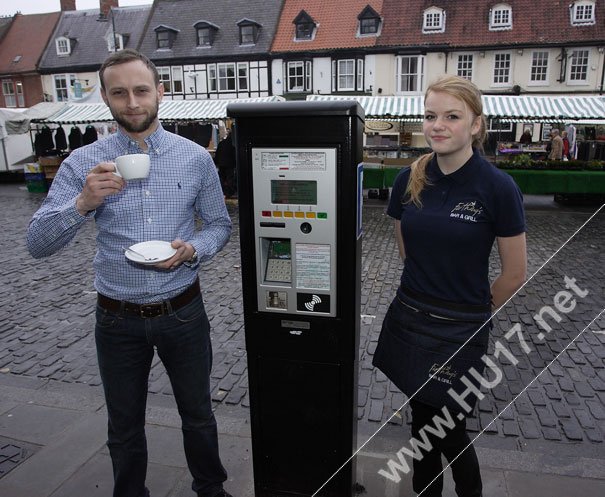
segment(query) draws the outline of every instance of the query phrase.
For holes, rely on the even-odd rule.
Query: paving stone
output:
[[[561,426],[566,437],[570,440],[579,441],[583,439],[581,426],[572,418],[568,419],[561,419],[560,422]]]
[[[368,420],[374,422],[378,422],[382,421],[383,412],[384,406],[383,402],[379,400],[372,400],[370,404],[370,410],[368,416]]]
[[[542,427],[557,427],[557,421],[548,408],[544,407],[536,407],[536,414],[537,412],[539,422]]]
[[[522,434],[524,438],[529,439],[537,439],[541,438],[542,433],[535,421],[531,419],[521,418],[519,422],[519,426]]]

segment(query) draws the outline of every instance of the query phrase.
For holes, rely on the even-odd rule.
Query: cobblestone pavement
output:
[[[468,427],[474,432],[484,431],[505,448],[539,447],[555,441],[561,447],[581,447],[584,454],[605,459],[605,332],[605,318],[601,318],[584,332],[586,326],[604,309],[605,261],[605,212],[599,213],[557,253],[560,247],[587,221],[595,209],[549,208],[527,208],[529,275],[538,272],[517,295],[495,316],[490,355],[501,368],[487,373],[496,386],[486,391]],[[95,295],[91,262],[95,251],[93,222],[84,227],[70,246],[45,260],[34,260],[28,255],[24,239],[27,222],[42,201],[43,195],[20,193],[3,185],[0,189],[0,213],[4,235],[0,240],[0,372],[72,383],[99,385],[93,333]],[[392,222],[384,213],[384,205],[364,206],[364,235],[362,269],[362,320],[360,344],[358,418],[366,433],[379,428],[405,401],[403,396],[382,373],[370,366],[382,320],[398,284],[401,268],[392,233]],[[222,252],[200,269],[204,298],[212,328],[214,364],[212,375],[212,397],[217,405],[248,408],[246,359],[243,322],[237,206],[228,206],[235,226],[231,240]],[[151,393],[172,394],[166,372],[156,357],[148,386]],[[392,418],[390,425],[410,420],[406,411]],[[497,254],[492,254],[490,273],[498,270]],[[549,332],[537,321],[539,314],[551,328]],[[494,352],[508,350],[508,360]],[[533,381],[559,353],[551,367]],[[494,381],[499,370],[504,375],[501,382]]]

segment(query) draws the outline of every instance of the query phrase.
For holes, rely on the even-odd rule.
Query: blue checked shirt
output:
[[[68,244],[82,225],[94,216],[97,227],[97,251],[94,259],[95,287],[99,293],[115,299],[139,303],[157,302],[177,295],[194,282],[198,269],[182,265],[173,270],[160,270],[151,266],[138,265],[126,259],[122,248],[140,242],[154,240],[172,241],[178,238],[191,243],[196,250],[201,261],[210,259],[227,243],[231,232],[231,221],[225,206],[223,195],[214,163],[206,150],[193,142],[166,131],[161,126],[145,140],[151,160],[150,175],[144,180],[128,181],[124,190],[118,194],[106,197],[103,204],[94,211],[83,217],[75,207],[76,196],[82,191],[88,172],[100,162],[113,161],[118,156],[130,153],[143,153],[136,142],[120,131],[107,138],[75,150],[63,162],[42,205],[32,218],[27,232],[27,244],[31,255],[37,258],[49,256]],[[195,212],[202,219],[202,230],[195,231]]]

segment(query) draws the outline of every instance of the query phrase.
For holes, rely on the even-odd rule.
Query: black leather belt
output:
[[[110,312],[131,314],[143,318],[152,318],[164,315],[183,307],[191,302],[194,298],[200,294],[199,278],[196,278],[195,282],[183,292],[171,299],[157,303],[139,304],[113,299],[98,293],[97,303],[100,307]]]

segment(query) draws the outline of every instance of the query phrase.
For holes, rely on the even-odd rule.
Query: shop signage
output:
[[[385,131],[389,130],[393,128],[393,124],[389,122],[383,121],[366,121],[365,126],[368,130],[373,131]]]

